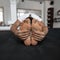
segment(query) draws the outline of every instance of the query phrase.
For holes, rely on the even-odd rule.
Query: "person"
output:
[[[11,31],[17,36],[19,37],[17,38],[21,38],[21,39],[24,43],[26,46],[35,45],[37,45],[39,41],[42,41],[44,37],[45,37],[48,32],[48,27],[46,26],[45,25],[42,19],[37,15],[33,13],[29,13],[25,14],[17,19],[17,20],[11,27]]]

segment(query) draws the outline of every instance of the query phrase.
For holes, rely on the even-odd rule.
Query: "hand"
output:
[[[37,30],[33,30],[32,33],[36,34],[34,33],[41,35],[45,35],[45,33],[41,31]]]
[[[26,40],[29,35],[29,32],[27,31],[18,31],[18,32],[17,36],[23,40]]]
[[[36,31],[34,31],[32,35],[33,35],[34,39],[38,41],[41,41],[45,36],[44,32]]]

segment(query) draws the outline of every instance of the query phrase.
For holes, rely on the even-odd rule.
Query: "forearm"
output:
[[[12,26],[10,30],[12,32],[16,35],[17,35],[18,30],[16,29]]]
[[[16,35],[17,35],[18,29],[17,30],[18,26],[19,28],[20,22],[18,19],[11,27],[10,30]]]
[[[44,34],[45,36],[48,32],[48,27],[45,26],[43,29]]]

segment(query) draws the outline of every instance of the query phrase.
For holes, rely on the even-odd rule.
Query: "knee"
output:
[[[38,41],[32,40],[31,43],[33,45],[37,45],[38,43]]]
[[[29,38],[25,40],[24,43],[26,46],[30,46],[31,44],[30,38]]]

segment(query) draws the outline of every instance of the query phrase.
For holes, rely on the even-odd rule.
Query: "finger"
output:
[[[25,33],[30,31],[26,31],[22,30],[24,31],[18,31],[18,33]]]
[[[29,35],[31,33],[29,32],[20,32],[17,34],[22,35]]]
[[[26,38],[30,35],[25,35],[27,36],[19,36],[22,38]]]
[[[36,39],[35,40],[39,41],[45,37],[43,36],[32,36]]]
[[[34,35],[32,36],[44,38],[44,36],[42,35],[35,35],[37,34]]]
[[[21,34],[18,36],[23,37],[28,37],[30,35],[23,35],[25,34],[21,35]]]
[[[39,36],[40,36],[40,34],[34,33],[32,33],[33,37],[34,35]]]
[[[33,33],[32,35],[35,36],[40,37],[44,37],[45,35]]]
[[[39,38],[35,38],[34,36],[34,40],[39,41],[41,39]]]
[[[20,39],[24,40],[28,39],[26,37],[24,38],[19,37]]]
[[[41,35],[39,34],[44,35],[44,32],[37,31],[33,31],[33,33],[37,34]]]
[[[27,33],[22,33],[18,34],[19,37],[24,40],[28,38],[27,37],[30,35]]]
[[[41,38],[35,38],[36,41],[41,41],[43,39]]]
[[[19,33],[21,34],[17,34],[20,36],[30,35],[27,33]]]
[[[44,36],[38,35],[40,36],[36,35],[33,35],[34,37],[39,38],[44,38]]]
[[[26,40],[28,37],[29,36],[20,36],[21,39]]]
[[[41,38],[39,37],[34,36],[35,40],[39,40]]]
[[[38,39],[42,37],[41,36],[40,34],[33,33],[33,35],[32,36]]]

